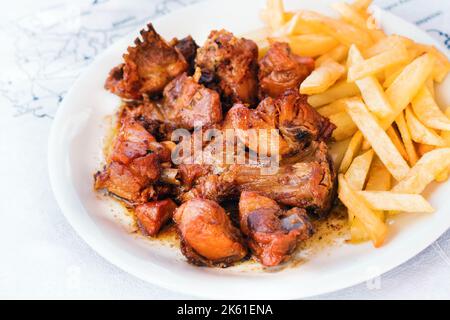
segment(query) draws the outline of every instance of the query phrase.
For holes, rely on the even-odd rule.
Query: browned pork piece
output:
[[[225,118],[223,128],[226,129],[232,128],[241,130],[236,133],[248,148],[249,146],[249,138],[252,133],[251,129],[279,129],[279,132],[275,131],[277,137],[279,149],[277,150],[282,158],[292,155],[297,154],[305,148],[313,141],[329,141],[335,127],[327,118],[323,117],[312,107],[307,103],[306,96],[300,95],[297,90],[290,90],[286,91],[276,99],[269,97],[263,100],[256,109],[249,109],[241,104],[235,104],[228,112]],[[270,139],[270,133],[267,133],[267,142],[259,138],[258,152],[269,155],[275,140]]]
[[[202,266],[217,266],[226,267],[244,258],[247,253],[242,237],[238,229],[233,226],[229,218],[222,207],[215,202],[210,200],[200,199],[193,199],[181,205],[176,211],[174,216],[174,220],[177,225],[179,234],[181,239],[181,248],[183,253],[187,258],[190,263]]]
[[[320,217],[326,216],[330,210],[335,197],[336,176],[331,158],[328,156],[327,145],[323,142],[312,142],[308,148],[302,151],[301,155],[290,158],[285,162],[281,162],[277,172],[272,174],[261,174],[261,167],[257,165],[243,165],[205,166],[190,167],[193,165],[180,165],[180,171],[189,178],[191,188],[187,188],[180,194],[179,199],[183,202],[198,197],[218,201],[223,201],[227,199],[237,199],[241,191],[255,191],[282,204],[306,209],[310,213]]]
[[[258,82],[257,75],[257,64],[258,50],[257,46],[253,41],[242,38],[238,38],[228,31],[221,30],[219,31],[212,31],[204,45],[197,50],[196,64],[201,70],[201,74],[200,82],[210,88],[219,91],[226,106],[230,106],[236,102],[240,102],[248,104],[255,104],[257,101],[257,86]]]
[[[301,57],[292,53],[287,43],[274,42],[271,46],[267,53],[259,62],[259,75],[260,90],[259,94],[262,99],[266,96],[277,97],[288,89],[294,89],[298,90],[301,83],[314,69],[314,59],[307,57]]]
[[[165,116],[166,121],[171,123],[178,128],[193,129],[194,125],[206,127],[209,127],[222,121],[222,111],[219,94],[213,90],[207,88],[202,85],[197,83],[193,78],[188,76],[184,73],[173,80],[165,87],[164,92],[163,108],[162,111]]]
[[[125,121],[120,127],[118,135],[115,139],[112,151],[104,170],[95,174],[95,189],[106,189],[111,193],[131,203],[144,203],[158,195],[158,188],[153,185],[160,178],[161,172],[161,162],[166,162],[170,161],[170,150],[158,143],[152,135],[139,123],[133,120]]]
[[[293,206],[305,209],[310,213],[321,217],[325,216],[330,210],[335,197],[336,187],[335,181],[336,177],[332,161],[328,154],[325,142],[314,142],[308,151],[309,155],[293,164],[285,164],[280,166],[276,174],[261,174],[260,168],[254,166],[242,165],[236,165],[231,168],[229,174],[235,177],[234,181],[239,191],[255,191],[284,205]]]
[[[188,69],[188,63],[182,54],[178,49],[171,46],[157,34],[152,25],[148,24],[148,29],[141,31],[142,40],[138,38],[135,41],[135,47],[128,47],[128,52],[123,56],[124,62],[111,71],[104,87],[113,93],[125,99],[141,99],[143,95],[155,95],[160,94],[165,86],[174,78]]]
[[[239,204],[239,211],[241,230],[249,239],[248,243],[250,248],[258,260],[265,266],[276,266],[283,262],[287,261],[299,242],[308,239],[313,233],[313,228],[306,213],[303,209],[295,208],[286,211],[281,209],[276,202],[255,192],[249,192],[245,191],[241,193]]]
[[[177,206],[171,199],[164,199],[166,200],[154,201],[139,205],[135,209],[135,215],[139,226],[143,234],[151,236],[157,235],[160,230],[172,217],[174,213]]]
[[[198,46],[194,40],[191,36],[188,36],[180,40],[176,39],[171,40],[171,45],[180,51],[182,55],[183,55],[189,66],[188,70],[188,74],[191,75],[194,73],[195,67],[195,59]]]

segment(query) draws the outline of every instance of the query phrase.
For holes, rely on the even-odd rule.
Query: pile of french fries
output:
[[[338,162],[339,198],[348,210],[352,242],[372,241],[375,247],[381,246],[387,238],[386,216],[402,212],[432,213],[434,209],[421,194],[430,182],[447,180],[450,168],[450,106],[444,112],[435,99],[435,84],[443,81],[450,70],[450,61],[434,47],[417,43],[405,37],[385,34],[377,25],[369,10],[371,0],[357,0],[352,3],[340,2],[333,5],[340,18],[333,18],[311,11],[285,11],[282,0],[268,0],[267,7],[261,15],[267,26],[255,39],[261,48],[260,54],[264,54],[273,41],[288,42],[294,54],[315,57],[316,68],[300,86],[299,92],[309,96],[308,102],[337,126],[334,135],[336,141],[349,141]]]

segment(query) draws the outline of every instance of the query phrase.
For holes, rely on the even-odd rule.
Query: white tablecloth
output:
[[[57,298],[172,299],[188,297],[146,283],[120,270],[96,254],[74,231],[65,219],[53,197],[47,174],[47,139],[53,117],[64,95],[81,71],[88,66],[95,56],[118,38],[155,17],[169,13],[193,2],[188,0],[79,0],[75,1],[53,0],[38,1],[28,0],[17,0],[3,2],[0,14],[0,144],[0,298]],[[450,298],[450,230],[435,243],[413,259],[381,277],[380,286],[363,284],[320,297],[327,299],[360,298]],[[380,0],[375,3],[416,24],[450,48],[450,0]]]

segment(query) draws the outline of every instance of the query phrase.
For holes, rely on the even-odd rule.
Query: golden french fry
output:
[[[344,176],[340,173],[339,178],[339,198],[349,211],[352,211],[365,227],[375,247],[380,247],[386,239],[387,233],[387,226],[383,222],[367,205],[364,199],[361,198],[350,186],[347,182]]]
[[[408,161],[408,155],[402,141],[398,135],[398,134],[395,129],[391,126],[386,132],[389,137],[400,153],[404,159]]]
[[[329,117],[334,114],[336,114],[340,112],[345,112],[345,102],[341,100],[343,100],[344,99],[340,99],[325,106],[321,107],[316,111],[320,112],[318,113],[325,117]]]
[[[430,93],[433,99],[435,99],[435,86],[434,79],[430,77],[426,82],[426,86]]]
[[[419,194],[423,192],[426,187],[430,183],[442,172],[450,167],[450,148],[439,148],[424,154],[422,158],[420,158],[416,164],[410,171],[405,178],[400,181],[391,191],[398,193],[402,193]]]
[[[408,38],[397,35],[390,35],[384,38],[383,38],[376,43],[372,46],[363,52],[364,57],[369,58],[373,57],[393,48],[403,45],[408,48],[412,46],[414,42]]]
[[[391,176],[389,172],[379,158],[375,157],[372,162],[367,181],[365,189],[369,191],[386,191],[391,189]]]
[[[338,141],[331,144],[329,148],[329,153],[331,157],[336,168],[340,166],[341,163],[345,153],[348,148],[349,143],[351,139],[345,139],[347,140]]]
[[[415,165],[418,159],[418,158],[414,144],[413,144],[410,132],[405,120],[403,112],[402,111],[398,117],[397,117],[396,121],[397,127],[400,133],[406,152],[408,156],[407,158],[410,165],[413,166]]]
[[[401,73],[403,70],[408,64],[409,63],[401,63],[386,69],[385,72],[385,78],[383,82],[383,88],[387,89],[388,88],[390,87],[395,80]]]
[[[435,63],[433,71],[433,78],[436,82],[441,83],[445,78],[450,71],[450,62],[446,55],[445,55],[433,46],[425,45],[416,43],[414,46],[418,51],[419,54],[423,53],[427,53],[432,55],[435,59]]]
[[[423,144],[418,143],[416,148],[418,153],[419,157],[421,157],[425,154],[431,151],[436,149],[436,147],[431,145]]]
[[[355,158],[349,168],[345,174],[345,177],[347,181],[354,190],[362,190],[364,186],[367,176],[369,172],[374,154],[372,149]]]
[[[445,141],[433,130],[428,128],[418,120],[409,106],[405,111],[405,117],[409,130],[411,134],[412,140],[418,143],[441,147],[445,146]]]
[[[450,131],[450,119],[442,111],[435,101],[432,94],[429,90],[427,86],[424,86],[415,97],[412,102],[412,108],[415,114],[421,123],[430,128],[441,130],[445,130]]]
[[[408,105],[420,90],[432,72],[434,63],[434,58],[430,55],[426,54],[416,59],[403,69],[399,76],[395,79],[391,86],[386,90],[386,94],[390,102],[393,109],[393,113],[381,121],[382,126],[386,131],[397,117]]]
[[[433,207],[427,202],[423,196],[416,194],[404,194],[396,193],[388,191],[357,191],[357,194],[363,198],[372,210],[378,210],[410,212],[419,212],[430,213],[434,212]]]
[[[300,93],[310,95],[322,93],[332,86],[345,72],[345,67],[336,62],[332,60],[326,60],[321,66],[316,69],[304,80],[300,86]]]
[[[351,82],[370,76],[375,75],[392,66],[403,62],[409,59],[409,55],[407,50],[404,45],[399,45],[395,47],[386,51],[361,62],[356,63],[352,65],[349,69],[348,74],[348,81]]]
[[[363,140],[363,136],[361,132],[357,131],[353,136],[349,143],[348,147],[342,159],[339,171],[340,173],[344,173],[347,172],[348,168],[349,168],[355,156],[359,151]]]
[[[358,87],[353,83],[347,83],[345,80],[337,83],[326,91],[320,94],[314,95],[308,97],[308,103],[315,108],[326,105],[335,101],[343,98],[352,97],[360,93]]]
[[[332,3],[332,8],[338,12],[343,20],[348,23],[360,28],[364,29],[367,28],[367,24],[364,16],[356,9],[350,5],[344,2],[337,2],[333,4]]]
[[[408,173],[410,169],[406,161],[401,155],[384,130],[372,114],[368,110],[364,103],[360,99],[356,98],[354,99],[348,99],[346,106],[347,112],[367,140],[368,140],[375,152],[395,179],[400,180],[404,178]]]
[[[315,61],[315,65],[318,66],[322,65],[325,61],[330,59],[335,61],[339,63],[343,61],[347,57],[348,49],[346,46],[342,45],[338,45],[338,46],[326,53],[321,56]]]
[[[285,12],[283,2],[283,0],[267,0],[267,10],[265,11],[267,16],[266,15],[269,25],[269,27],[273,30],[279,29],[280,28],[284,25],[285,21],[285,15],[284,17]]]
[[[356,81],[356,84],[360,90],[363,99],[370,111],[374,113],[380,118],[386,117],[388,115],[392,112],[392,108],[384,91],[376,77],[372,76],[367,77]],[[348,56],[348,64],[351,69],[352,64],[353,65],[364,61],[363,57],[359,50],[354,46],[352,46],[349,51]]]
[[[299,35],[291,36],[287,37],[287,40],[293,53],[302,56],[316,57],[324,54],[328,52],[339,45],[339,42],[332,37],[328,35],[314,34],[306,34],[304,35]]]
[[[366,12],[368,8],[371,4],[374,1],[372,0],[356,0],[350,5],[356,10]]]
[[[343,111],[329,116],[329,120],[334,124],[336,125],[336,129],[333,132],[333,138],[337,141],[341,141],[346,139],[350,137],[357,131],[357,127],[356,126],[346,111]]]
[[[366,48],[372,45],[372,41],[368,32],[345,22],[322,15],[316,12],[304,10],[299,12],[297,19],[297,23],[293,29],[296,30],[300,29],[304,27],[317,30],[317,33],[325,33],[333,37],[343,44],[349,47],[350,45],[354,44],[362,48]]]

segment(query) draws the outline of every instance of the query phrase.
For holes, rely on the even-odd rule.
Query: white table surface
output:
[[[142,299],[174,299],[191,298],[144,282],[111,265],[85,244],[66,221],[52,195],[47,172],[47,139],[54,115],[62,98],[81,71],[86,68],[95,56],[118,38],[155,17],[169,13],[196,1],[186,0],[44,0],[17,0],[4,2],[0,14],[0,132],[0,298],[33,298]],[[318,297],[325,299],[343,299],[450,298],[450,230],[440,239],[416,257],[370,284],[364,283],[351,288]],[[450,49],[450,0],[375,0],[378,5],[416,24],[434,36]]]

